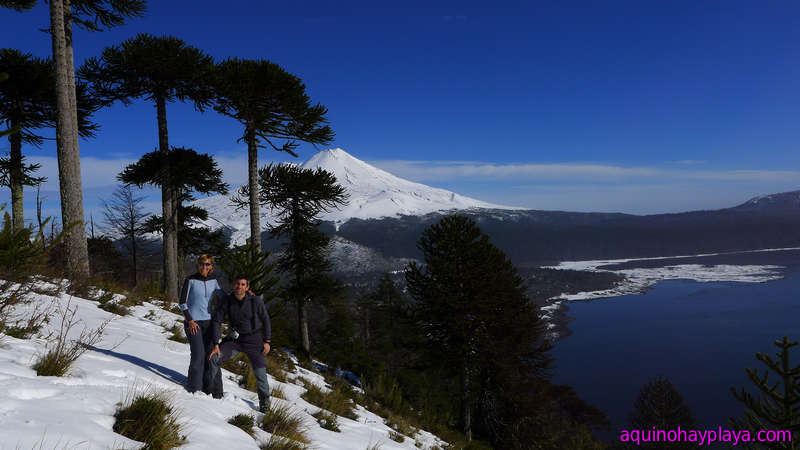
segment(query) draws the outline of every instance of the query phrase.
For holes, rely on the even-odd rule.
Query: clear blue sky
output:
[[[408,2],[387,8],[378,2],[231,2],[150,1],[148,15],[104,33],[77,32],[75,42],[76,64],[140,32],[174,35],[220,59],[230,56],[270,59],[303,79],[313,100],[327,105],[337,147],[400,176],[488,201],[544,209],[652,213],[732,206],[754,195],[800,189],[800,30],[798,2],[507,2],[486,7],[486,2]],[[118,105],[96,114],[102,129],[97,139],[82,141],[88,205],[107,193],[117,167],[154,148],[156,141],[155,109],[141,101],[129,107]],[[243,146],[235,141],[242,133],[237,123],[210,112],[201,115],[185,105],[168,105],[170,143],[213,154],[225,161],[226,176],[234,184],[244,183]],[[45,5],[26,13],[0,11],[0,45],[49,57],[51,41],[41,30],[49,22]],[[41,150],[26,148],[25,154],[49,162],[56,152],[50,145]],[[316,149],[307,145],[300,148],[300,160],[310,157]],[[287,159],[265,151],[261,160]]]

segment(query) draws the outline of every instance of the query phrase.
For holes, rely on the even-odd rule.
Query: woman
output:
[[[187,380],[186,389],[191,393],[201,390],[207,394],[211,394],[216,398],[222,398],[222,388],[221,377],[218,372],[212,381],[206,355],[210,354],[214,347],[213,336],[211,329],[212,297],[222,298],[224,294],[215,277],[211,275],[214,267],[214,261],[211,256],[204,254],[197,258],[197,272],[184,280],[179,301],[179,306],[185,317],[184,327],[190,346],[191,357]]]

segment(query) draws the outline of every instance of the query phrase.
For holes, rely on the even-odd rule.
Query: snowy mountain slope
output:
[[[78,448],[83,449],[136,448],[139,444],[112,431],[115,409],[130,393],[148,389],[166,392],[173,400],[187,439],[183,449],[234,448],[238,449],[257,448],[259,443],[267,440],[270,434],[256,429],[256,440],[226,421],[238,413],[256,415],[253,406],[257,402],[255,394],[240,388],[227,371],[223,372],[225,398],[217,400],[203,394],[189,394],[182,387],[189,361],[189,345],[168,340],[161,323],[171,324],[182,319],[149,303],[132,308],[132,314],[124,317],[115,316],[98,308],[98,303],[64,295],[56,297],[32,293],[32,305],[45,305],[77,307],[77,315],[83,322],[73,329],[77,335],[84,325],[94,328],[107,318],[112,318],[102,341],[76,361],[70,374],[64,377],[39,377],[31,367],[37,356],[44,353],[45,343],[42,338],[24,339],[2,336],[0,348],[0,449],[35,448]],[[346,449],[361,450],[378,443],[382,449],[414,449],[416,440],[425,448],[443,444],[431,434],[423,432],[400,443],[388,439],[389,429],[380,417],[359,406],[356,410],[358,421],[339,417],[340,434],[321,428],[311,415],[320,409],[299,398],[306,388],[290,383],[281,383],[270,377],[270,386],[282,388],[287,400],[273,398],[272,402],[288,405],[306,420],[312,449]],[[321,375],[297,367],[294,376],[300,375],[321,387],[325,385]],[[41,334],[56,330],[60,323],[55,317]]]
[[[320,219],[340,224],[352,218],[366,219],[407,215],[422,215],[437,211],[462,210],[478,208],[497,209],[522,209],[513,207],[496,205],[467,197],[443,189],[435,188],[403,179],[368,164],[338,148],[319,152],[300,166],[306,169],[322,168],[334,174],[339,184],[343,185],[350,196],[348,205],[339,210],[333,210],[323,214]],[[229,197],[220,195],[194,201],[194,204],[209,211],[209,220],[203,224],[214,229],[222,227],[229,229],[234,243],[242,243],[249,235],[249,212],[245,210],[236,211],[230,204]],[[269,210],[262,209],[262,224],[274,223],[274,217]]]

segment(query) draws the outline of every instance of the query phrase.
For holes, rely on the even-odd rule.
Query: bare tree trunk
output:
[[[254,130],[248,128],[246,131],[246,139],[248,147],[248,174],[250,219],[251,237],[254,247],[260,254],[261,251],[261,238],[260,207],[258,197],[259,188],[258,181],[258,149]]]
[[[165,100],[163,96],[156,96],[159,146],[159,151],[162,156],[161,174],[162,184],[162,215],[164,219],[162,236],[163,240],[164,285],[168,301],[177,301],[178,296],[177,259],[176,225],[177,219],[175,212],[174,193],[169,181],[169,150]]]
[[[43,200],[40,196],[40,189],[41,183],[37,183],[36,208],[37,221],[38,225],[39,235],[42,240],[42,244],[44,245],[44,235],[42,213],[42,206]]]
[[[9,135],[10,150],[9,159],[9,185],[11,193],[12,213],[12,229],[19,230],[24,227],[22,169],[22,155],[21,151],[22,143],[22,137],[20,132]],[[12,123],[12,128],[16,124]]]
[[[301,338],[302,354],[306,359],[310,359],[310,344],[308,326],[308,321],[307,302],[305,297],[302,294],[298,301],[297,307],[298,309],[298,323],[300,336]]]
[[[64,19],[70,11],[70,0],[50,0],[51,32],[54,62],[56,71],[56,87],[58,116],[56,130],[56,135],[62,216],[64,228],[68,275],[75,276],[89,276],[89,263],[87,243],[85,233],[83,206],[75,90],[74,62],[72,56],[71,24]]]

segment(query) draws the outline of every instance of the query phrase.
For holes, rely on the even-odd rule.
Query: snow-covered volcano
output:
[[[358,159],[338,148],[321,151],[302,164],[302,168],[309,169],[322,168],[334,174],[337,180],[347,191],[350,197],[348,205],[339,210],[333,210],[322,215],[320,219],[340,224],[352,218],[366,219],[407,215],[422,215],[437,211],[460,210],[477,208],[498,209],[522,209],[492,204],[460,195],[453,192],[402,179]],[[233,243],[242,243],[249,235],[249,212],[245,210],[236,210],[230,203],[229,197],[220,195],[194,201],[194,204],[209,211],[209,219],[204,225],[213,228],[226,227],[232,232]],[[262,209],[262,224],[274,223],[274,215],[267,209]]]

